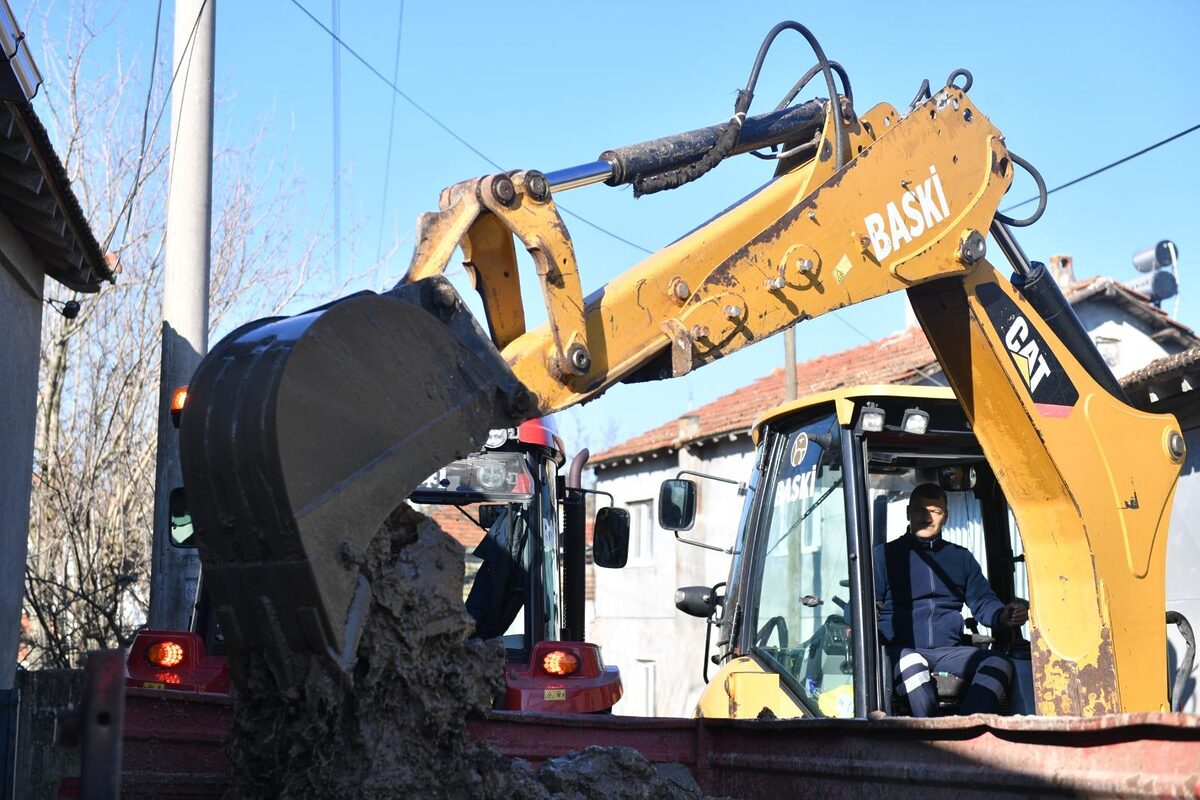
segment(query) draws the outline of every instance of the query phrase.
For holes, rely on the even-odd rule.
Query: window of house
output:
[[[1094,336],[1094,340],[1100,354],[1106,363],[1111,368],[1117,368],[1120,361],[1121,351],[1120,347],[1121,343],[1120,339],[1106,336]]]
[[[654,557],[654,532],[655,524],[653,514],[653,500],[648,500],[630,502],[626,505],[630,514],[630,547],[629,560],[633,563],[641,563],[652,562]]]
[[[656,688],[657,666],[655,660],[643,659],[638,659],[639,676],[642,684],[641,713],[646,716],[657,716]]]

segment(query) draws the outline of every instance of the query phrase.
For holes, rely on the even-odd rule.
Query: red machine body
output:
[[[189,632],[144,630],[137,634],[130,648],[126,663],[126,682],[129,687],[194,692],[224,693],[229,691],[230,685],[226,656],[208,655],[202,636]]]
[[[623,694],[618,668],[604,665],[598,645],[583,642],[546,641],[535,643],[532,649],[530,663],[526,666],[509,664],[506,669],[506,693],[502,708],[506,710],[560,713],[601,713],[610,711]],[[561,666],[565,661],[567,668]]]

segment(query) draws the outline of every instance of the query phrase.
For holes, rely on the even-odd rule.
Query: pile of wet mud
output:
[[[233,773],[226,798],[544,798],[551,800],[672,800],[701,797],[686,771],[660,774],[642,755],[625,748],[594,748],[545,762],[537,772],[526,761],[505,758],[495,749],[472,739],[467,732],[466,717],[484,713],[504,690],[502,644],[469,639],[474,624],[462,604],[463,553],[460,546],[424,516],[403,505],[384,524],[363,558],[362,570],[371,583],[373,600],[352,676],[343,676],[332,665],[313,659],[302,685],[280,692],[263,664],[246,663],[246,688],[235,694],[235,724],[227,745]]]

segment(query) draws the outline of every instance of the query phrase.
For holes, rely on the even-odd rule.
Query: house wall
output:
[[[736,439],[596,472],[596,489],[612,493],[618,507],[649,501],[653,528],[653,553],[649,559],[637,559],[632,552],[629,564],[621,570],[596,569],[596,614],[590,625],[590,638],[601,646],[606,663],[619,666],[626,694],[614,709],[616,713],[630,715],[691,716],[703,687],[705,621],[679,613],[674,606],[674,592],[679,586],[712,585],[728,579],[729,555],[677,542],[671,532],[657,527],[657,497],[661,481],[686,469],[744,481],[753,462],[752,443],[744,434]],[[732,546],[743,502],[735,486],[694,478],[699,488],[696,527],[681,536],[723,548]]]
[[[1114,303],[1096,299],[1078,303],[1073,307],[1077,315],[1115,375],[1119,378],[1142,368],[1157,358],[1179,352],[1182,348],[1174,342],[1160,343],[1151,338],[1153,331],[1148,324],[1131,316]]]
[[[23,593],[31,493],[44,274],[26,245],[6,218],[0,217],[0,631],[0,691],[13,687]]]

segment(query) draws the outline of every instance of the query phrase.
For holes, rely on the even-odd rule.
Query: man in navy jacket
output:
[[[892,660],[897,690],[907,698],[913,716],[931,716],[936,708],[936,698],[930,675],[931,671],[950,672],[970,682],[960,707],[960,714],[995,713],[1009,688],[1013,667],[1003,655],[961,643],[964,621],[961,611],[965,603],[976,620],[989,627],[1020,627],[1028,620],[1028,608],[1023,602],[1002,603],[995,595],[970,551],[942,539],[941,532],[947,517],[946,495],[938,485],[928,483],[917,486],[911,494],[908,509],[909,528],[904,536],[873,549],[880,633]]]

